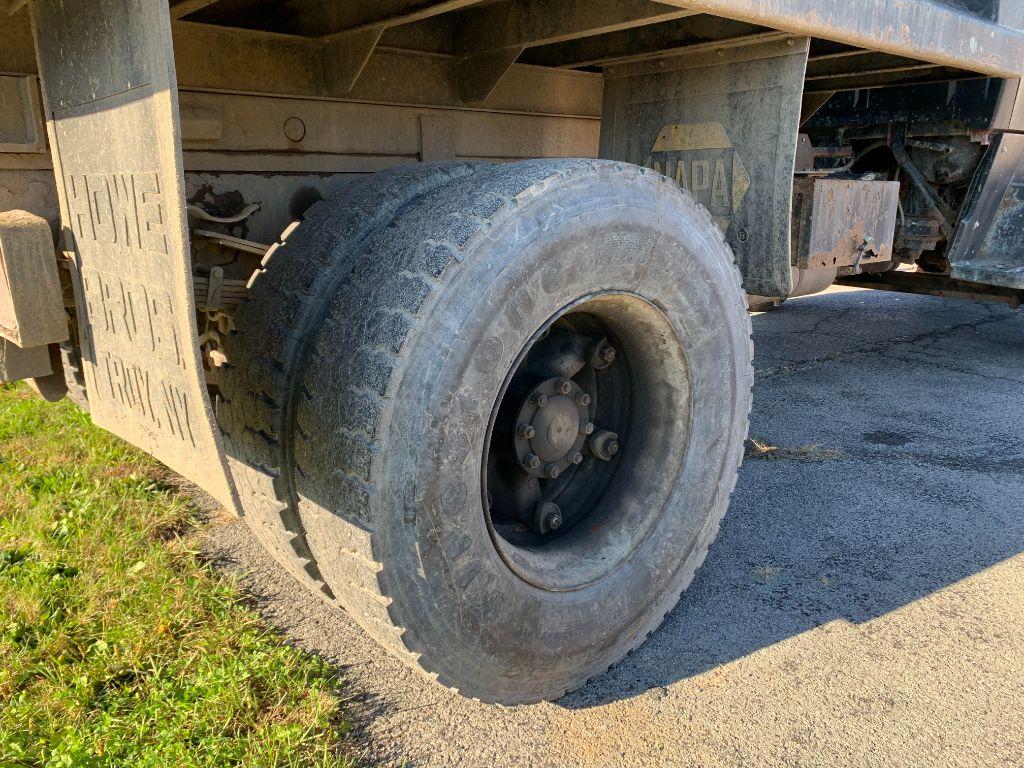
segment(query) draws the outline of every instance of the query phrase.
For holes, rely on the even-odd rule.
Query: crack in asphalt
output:
[[[887,354],[891,349],[902,346],[913,346],[924,344],[922,352],[932,348],[933,344],[926,344],[930,340],[936,342],[942,338],[963,330],[977,330],[982,327],[1012,320],[1012,315],[994,315],[992,309],[986,305],[990,316],[984,319],[958,323],[941,328],[905,336],[890,337],[871,344],[854,347],[802,360],[790,359],[780,365],[755,370],[755,380],[763,380],[805,370],[821,363],[852,359],[871,354]],[[823,333],[832,338],[848,338],[849,334],[841,336],[828,332]],[[986,376],[972,371],[957,371],[969,375]],[[816,325],[829,321],[821,320]],[[843,310],[846,314],[852,310]]]

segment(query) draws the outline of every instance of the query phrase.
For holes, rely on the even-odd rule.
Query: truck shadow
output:
[[[568,709],[586,708],[633,697],[722,665],[832,621],[863,624],[1024,552],[1024,418],[1024,316],[1002,307],[931,298],[857,292],[825,294],[786,304],[776,312],[754,317],[757,377],[750,431],[759,444],[749,452],[719,536],[689,590],[648,642],[611,670],[558,702]]]

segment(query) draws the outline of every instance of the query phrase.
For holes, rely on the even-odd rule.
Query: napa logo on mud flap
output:
[[[645,164],[648,168],[672,178],[682,187],[690,191],[698,201],[708,209],[720,229],[727,230],[734,214],[741,204],[750,186],[750,179],[723,126],[719,123],[669,125],[662,128]]]

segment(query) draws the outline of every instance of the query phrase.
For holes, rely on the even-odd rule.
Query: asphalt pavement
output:
[[[462,699],[387,656],[350,620],[329,610],[270,561],[240,521],[223,521],[209,530],[207,545],[225,567],[240,575],[267,619],[297,643],[339,665],[354,722],[353,742],[368,764],[422,766],[929,766],[1024,766],[1024,314],[1006,306],[835,288],[753,317],[756,377],[750,451],[719,537],[689,591],[650,641],[612,670],[559,702],[505,709]]]

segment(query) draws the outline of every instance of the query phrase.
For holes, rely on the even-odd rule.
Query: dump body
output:
[[[50,222],[73,354],[81,358],[93,419],[200,483],[227,504],[235,503],[213,412],[225,333],[266,253],[308,206],[348,184],[353,175],[416,162],[600,156],[647,166],[678,181],[709,210],[737,257],[748,293],[784,300],[809,279],[801,270],[835,269],[824,276],[897,290],[948,291],[1015,301],[1024,285],[1024,257],[1018,245],[1022,220],[1019,76],[1024,65],[1024,14],[1018,4],[993,0],[934,1],[748,0],[531,0],[412,2],[153,0],[70,2],[6,0],[0,36],[0,210],[24,209]],[[929,280],[910,281],[899,265],[915,265]]]

